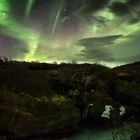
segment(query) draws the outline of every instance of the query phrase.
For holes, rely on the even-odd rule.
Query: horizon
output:
[[[23,63],[21,62],[32,63],[38,63],[42,64],[40,63],[50,64],[54,64],[58,65],[65,64],[88,64],[95,65],[99,65],[110,68],[113,68],[125,65],[134,63],[139,62],[140,62],[140,61],[138,61],[127,63],[120,63],[122,64],[118,63],[113,64],[115,63],[107,63],[98,61],[94,62],[79,62],[75,60],[69,61],[54,61],[56,60],[52,61],[54,60],[50,61],[29,61],[19,60],[13,59],[6,57],[1,57],[0,55],[0,60],[3,60],[3,62],[15,62],[13,61],[17,62],[21,63],[19,62]]]

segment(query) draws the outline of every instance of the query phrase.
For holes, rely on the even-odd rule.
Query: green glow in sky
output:
[[[59,21],[60,15],[63,5],[63,0],[60,0],[59,5],[57,5],[56,10],[56,12],[54,16],[54,18],[55,16],[53,25],[52,30],[52,35],[54,35],[56,29]],[[58,7],[58,8],[57,9],[57,7]],[[55,10],[54,9],[54,11],[55,11]]]
[[[25,16],[28,17],[31,11],[33,5],[35,1],[33,0],[28,0],[27,5],[26,11],[25,12]]]
[[[98,11],[92,15],[92,22],[85,21],[82,16],[78,15],[80,12],[85,6],[79,10],[75,11],[69,17],[65,11],[65,0],[58,1],[49,7],[46,0],[46,7],[48,6],[51,10],[47,11],[44,10],[43,17],[45,17],[45,20],[39,17],[40,20],[36,22],[32,21],[32,17],[30,17],[32,10],[33,5],[37,2],[34,0],[28,0],[24,11],[25,15],[24,20],[26,17],[25,24],[15,19],[10,12],[12,12],[9,2],[9,0],[0,0],[0,26],[2,26],[2,32],[3,34],[21,41],[25,43],[25,49],[28,51],[22,55],[19,54],[16,58],[17,60],[34,61],[53,61],[77,60],[84,61],[84,57],[81,55],[79,55],[84,48],[83,46],[77,45],[77,41],[83,38],[89,38],[89,37],[93,38],[105,36],[121,35],[125,37],[123,37],[114,41],[114,44],[108,44],[107,46],[112,53],[115,57],[120,56],[116,50],[116,48],[122,48],[124,44],[133,39],[134,38],[127,37],[137,34],[140,30],[140,21],[134,24],[130,24],[129,21],[137,16],[137,12],[140,12],[139,8],[135,9],[135,11],[131,11],[132,15],[117,16],[107,7]],[[122,1],[120,2],[126,3],[126,0]],[[78,26],[80,28],[75,28],[74,26]],[[66,16],[62,16],[62,12]],[[95,45],[90,47],[96,47]],[[113,2],[117,0],[112,0]],[[72,19],[74,15],[74,20]],[[63,28],[63,23],[65,25]],[[15,46],[18,48],[19,46]],[[35,11],[40,12],[41,11]],[[67,34],[68,31],[68,36]]]
[[[7,18],[9,10],[11,10],[9,8],[9,4],[7,0],[0,0],[0,23],[6,22],[5,21],[6,17]]]
[[[7,12],[9,11],[9,5],[7,0],[0,0],[0,11]]]
[[[19,39],[27,43],[28,46],[24,46],[27,47],[28,47],[28,52],[29,53],[25,54],[24,58],[18,58],[20,59],[29,60],[33,60],[34,52],[35,54],[38,44],[38,35],[34,30],[24,26],[20,24],[15,21],[10,17],[8,15],[9,10],[9,6],[7,0],[0,0],[0,26],[1,24],[4,28],[4,31],[6,35],[13,37],[17,39]],[[31,4],[33,3],[29,3]],[[30,6],[32,5],[28,5]]]
[[[26,46],[24,47],[28,47],[28,53],[26,54],[24,58],[25,60],[32,59],[33,56],[37,48],[38,36],[37,32],[36,34],[35,31],[29,28],[25,27],[24,26],[19,24],[14,21],[13,21],[8,18],[7,17],[4,22],[0,23],[2,25],[6,28],[5,29],[4,31],[6,35],[10,36],[23,41],[24,42],[26,42],[28,46]]]

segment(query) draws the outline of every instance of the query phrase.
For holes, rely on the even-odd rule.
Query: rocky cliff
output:
[[[86,120],[90,121],[103,124],[107,122],[112,127],[119,127],[122,123],[122,119],[119,115],[119,108],[122,104],[126,109],[126,113],[123,119],[128,120],[135,121],[139,121],[140,103],[140,63],[135,63],[119,67],[112,69],[99,65],[91,64],[62,64],[58,65],[54,64],[37,63],[15,62],[5,62],[1,61],[0,64],[0,133],[1,137],[12,138],[23,138],[42,135],[47,135],[54,132],[58,132],[62,133],[65,130],[71,131],[76,129],[79,123],[81,123]],[[100,117],[105,109],[105,105],[111,105],[113,108],[110,118],[109,122],[105,121]]]

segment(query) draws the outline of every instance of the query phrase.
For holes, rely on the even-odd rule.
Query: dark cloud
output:
[[[79,40],[78,43],[79,44],[83,46],[90,47],[96,47],[109,45],[113,44],[115,40],[120,38],[124,36],[122,35],[114,35],[110,36],[100,37],[92,38],[88,38]]]
[[[122,15],[130,14],[130,12],[129,5],[127,3],[115,2],[110,6],[111,11],[114,13],[119,16],[124,16]]]
[[[85,57],[86,60],[93,60],[98,61],[96,60],[101,61],[106,61],[111,62],[109,61],[114,61],[114,59],[113,54],[108,50],[110,49],[104,48],[99,48],[101,49],[94,48],[96,49],[93,48],[89,50],[87,49],[83,50],[81,55]]]
[[[87,20],[91,25],[96,24],[97,26],[97,23],[99,27],[101,25],[106,26],[106,23],[110,22],[109,21],[108,19],[102,16],[87,16],[86,18]]]
[[[137,55],[134,55],[127,57],[118,58],[117,61],[119,62],[123,62],[128,63],[133,62],[140,61],[140,54],[135,54]]]
[[[85,9],[84,7],[83,12],[87,14],[92,13],[99,10],[103,8],[108,4],[109,0],[86,0],[85,3]]]
[[[128,4],[132,6],[136,6],[139,5],[140,7],[140,0],[128,0]]]
[[[72,0],[68,0],[66,1],[65,1],[67,12],[68,10],[69,15],[71,15],[75,13],[77,13],[77,16],[82,16],[90,22],[93,21],[106,22],[106,20],[100,17],[99,18],[92,16],[99,10],[103,10],[108,7],[111,11],[112,12],[119,16],[128,15],[132,16],[132,13],[136,13],[139,12],[135,10],[135,7],[139,5],[140,5],[140,1],[138,0],[129,0],[125,2],[121,2],[121,1],[114,0],[114,1],[110,6],[111,0],[75,0],[77,1]],[[75,12],[78,11],[80,12]]]
[[[129,0],[127,1],[125,2],[127,3],[121,2],[117,2],[117,1],[113,3],[111,3],[113,4],[109,7],[112,12],[118,16],[123,17],[121,16],[128,15],[129,15],[130,20],[128,21],[130,24],[134,24],[140,21],[140,9],[139,11],[140,7],[140,0]]]
[[[70,12],[68,13],[72,13],[76,11],[81,11],[78,13],[86,14],[90,14],[94,12],[103,8],[108,4],[109,0],[65,0],[65,8]]]
[[[129,20],[129,23],[132,24],[138,23],[140,20],[140,18],[138,17],[134,18],[133,18]]]
[[[135,12],[137,16],[130,19],[129,22],[130,24],[134,24],[140,22],[140,10],[136,11],[138,12]],[[139,7],[139,9],[140,9],[140,8]]]
[[[86,23],[93,24],[101,24],[99,25],[103,24],[104,25],[107,21],[108,20],[104,17],[98,16],[93,15],[98,11],[100,10],[104,10],[102,9],[108,6],[109,0],[65,0],[65,6],[64,4],[65,12],[61,14],[65,17],[66,16],[71,18],[68,19],[78,19],[79,21],[79,17],[81,19],[86,19],[84,20],[88,22]]]
[[[114,36],[109,36],[94,38],[88,38],[80,40],[79,40],[78,44],[82,46],[84,46],[84,50],[80,53],[82,53],[81,55],[85,57],[85,59],[89,60],[93,60],[108,61],[114,61],[113,55],[110,51],[108,47],[105,47],[113,44],[114,44],[114,41],[124,36],[120,35],[112,35]]]
[[[96,17],[94,17],[94,19],[97,23],[101,24],[105,24],[106,22],[110,22],[109,21],[107,18],[100,16]]]

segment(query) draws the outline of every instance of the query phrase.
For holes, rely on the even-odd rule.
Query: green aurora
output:
[[[6,36],[19,40],[27,45],[23,46],[27,51],[8,55],[9,51],[7,54],[8,47],[4,52],[2,48],[1,50],[3,44],[0,43],[0,55],[5,55],[14,59],[24,61],[41,61],[50,62],[54,61],[63,62],[69,62],[73,60],[77,60],[79,62],[97,62],[97,61],[112,65],[136,61],[140,59],[140,49],[139,45],[140,41],[138,38],[140,37],[140,24],[139,20],[140,12],[140,4],[129,6],[129,13],[125,13],[125,11],[120,11],[125,14],[119,15],[117,12],[115,12],[110,8],[115,0],[109,2],[105,6],[93,11],[88,13],[84,10],[87,5],[83,2],[77,9],[76,3],[72,5],[73,7],[67,8],[66,5],[67,4],[65,0],[56,1],[51,2],[46,0],[44,3],[37,3],[37,0],[29,0],[25,3],[26,7],[24,7],[23,16],[22,14],[19,21],[18,16],[13,14],[13,8],[20,8],[16,2],[14,7],[11,6],[15,4],[13,4],[8,0],[0,0],[0,18],[1,36],[5,35]],[[92,44],[96,44],[96,46],[92,45],[85,46],[77,42],[82,39],[90,38],[94,40]],[[109,42],[102,40],[102,37],[109,37],[116,35],[123,35],[121,37]],[[105,51],[109,51],[113,59],[109,59],[103,58]],[[13,48],[16,53],[16,48],[20,49],[20,46],[16,46],[16,42],[13,47],[12,43],[9,47]],[[120,0],[120,3],[128,5],[128,1]],[[102,43],[97,44],[95,39],[99,38]],[[39,5],[43,9],[39,10]],[[93,54],[90,54],[90,49]],[[99,56],[103,53],[102,57]]]

